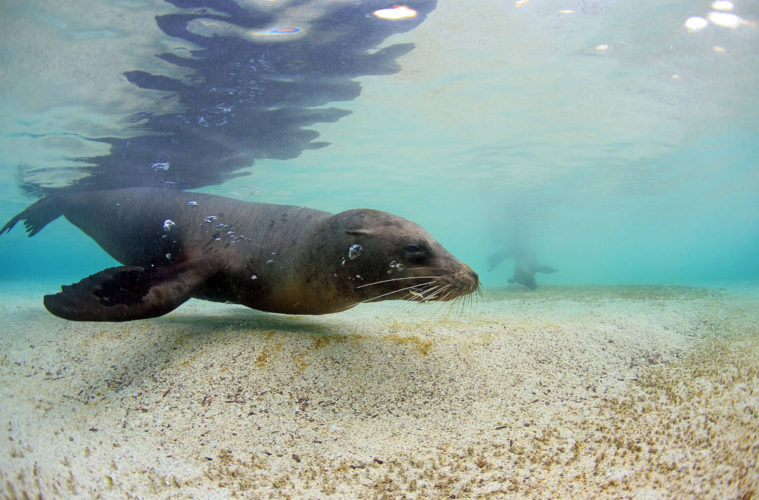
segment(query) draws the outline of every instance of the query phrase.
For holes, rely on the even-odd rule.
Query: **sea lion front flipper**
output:
[[[127,266],[109,268],[83,279],[74,285],[62,286],[62,291],[54,295],[45,295],[43,304],[52,314],[68,320],[89,321],[124,321],[156,317],[168,313],[189,299],[194,289],[208,277],[198,266],[184,264],[150,268]]]

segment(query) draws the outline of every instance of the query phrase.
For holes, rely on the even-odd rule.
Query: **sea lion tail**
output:
[[[23,220],[26,231],[29,237],[33,236],[43,229],[46,225],[56,219],[62,214],[56,202],[50,197],[44,197],[28,207],[23,211],[8,221],[0,230],[0,234],[8,232],[19,222]]]

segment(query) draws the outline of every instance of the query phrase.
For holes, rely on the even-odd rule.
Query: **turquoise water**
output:
[[[140,186],[193,189],[248,201],[299,205],[335,212],[362,206],[388,211],[417,222],[479,273],[485,292],[471,301],[422,304],[386,301],[322,316],[270,314],[231,304],[191,300],[161,318],[117,323],[64,321],[45,310],[41,297],[117,263],[62,216],[28,239],[21,224],[0,237],[0,497],[102,498],[141,497],[526,498],[748,498],[759,489],[759,398],[759,90],[759,1],[479,0],[360,0],[0,0],[0,227],[41,196],[56,190]],[[518,263],[533,259],[556,272],[536,274],[537,291],[509,281]]]
[[[376,47],[413,42],[414,49],[393,58],[399,72],[373,75],[370,68],[352,73],[333,100],[297,97],[306,109],[338,108],[334,120],[304,125],[329,145],[314,150],[296,143],[277,160],[270,140],[247,152],[234,172],[248,175],[194,182],[190,187],[246,200],[301,205],[332,211],[363,207],[386,210],[419,222],[453,253],[479,272],[485,287],[505,286],[511,275],[512,259],[490,272],[486,259],[516,241],[533,249],[539,261],[559,271],[537,276],[538,284],[730,284],[759,282],[759,32],[759,2],[736,2],[732,9],[699,1],[646,4],[623,2],[478,2],[474,5],[445,1],[419,3],[430,13],[411,28],[378,36]],[[127,120],[137,113],[180,113],[189,106],[165,91],[141,88],[123,74],[137,70],[197,85],[188,69],[155,57],[162,52],[191,57],[195,41],[162,32],[154,16],[191,12],[168,2],[86,2],[64,7],[4,1],[0,86],[0,193],[3,223],[33,201],[19,186],[57,187],[93,178],[116,185],[132,165],[86,170],[78,158],[116,158],[115,151],[96,137],[127,139],[139,135]],[[20,228],[0,237],[0,279],[69,283],[116,263],[63,218],[29,240]],[[288,78],[309,83],[296,89],[312,92],[311,82],[332,81],[329,71],[290,69]],[[207,21],[197,35],[199,42],[231,36],[228,24],[211,30]],[[227,137],[219,124],[210,133],[242,143],[265,132],[239,130]],[[313,11],[308,37],[344,23],[315,22],[328,14]],[[709,20],[705,29],[689,30],[685,22],[694,16]],[[284,10],[273,17],[279,21],[303,22]],[[206,174],[230,164],[208,164]],[[153,161],[151,173],[162,170],[163,162]],[[279,121],[272,119],[268,132],[276,133]]]

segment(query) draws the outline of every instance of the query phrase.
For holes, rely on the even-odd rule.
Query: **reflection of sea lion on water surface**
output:
[[[515,262],[513,278],[509,279],[509,283],[518,283],[523,285],[532,290],[536,289],[537,285],[535,281],[535,273],[552,273],[558,271],[550,266],[538,264],[534,251],[531,247],[523,246],[515,246],[510,248],[499,251],[491,255],[488,260],[489,268],[490,272],[494,269],[506,258],[513,258]]]
[[[320,314],[342,311],[362,302],[395,299],[423,301],[448,301],[471,293],[479,287],[478,275],[448,252],[418,224],[388,213],[363,208],[335,214],[301,207],[252,203],[207,194],[146,188],[83,192],[58,192],[41,199],[10,220],[0,231],[7,232],[22,219],[31,237],[62,214],[124,266],[106,269],[44,298],[45,307],[54,314],[71,320],[122,321],[160,316],[171,311],[191,297],[242,304],[263,311],[297,314]]]

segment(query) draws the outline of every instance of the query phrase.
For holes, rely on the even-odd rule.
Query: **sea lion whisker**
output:
[[[408,277],[401,277],[390,279],[377,281],[370,283],[365,284],[355,287],[358,289],[374,285],[391,282],[396,281],[415,279],[439,279],[441,276],[412,276]]]
[[[456,292],[455,289],[452,288],[448,290],[446,294],[446,300],[453,300],[459,297],[455,292]]]
[[[416,293],[415,294],[413,290],[409,292],[416,298],[418,302],[422,303],[434,300],[435,298],[447,285],[441,285],[437,285],[431,286],[426,290]]]
[[[434,300],[439,297],[441,293],[445,293],[451,286],[450,284],[442,284],[429,291],[426,298],[428,300]]]
[[[437,282],[433,285],[429,286],[425,292],[428,296],[429,296],[440,291],[440,289],[445,287],[447,286],[445,283]]]
[[[416,301],[420,303],[423,303],[434,299],[434,293],[445,285],[439,284],[434,284],[438,282],[437,281],[432,284],[427,284],[423,287],[419,286],[412,287],[409,291],[410,300]]]
[[[431,284],[436,282],[434,280],[427,283],[420,284],[418,285],[414,285],[396,290],[367,299],[360,302],[361,303],[371,302],[380,298],[405,291],[411,290],[413,288]]]
[[[459,316],[463,314],[465,306],[466,297],[462,296],[457,296],[450,302],[451,306],[450,311],[454,313]]]

